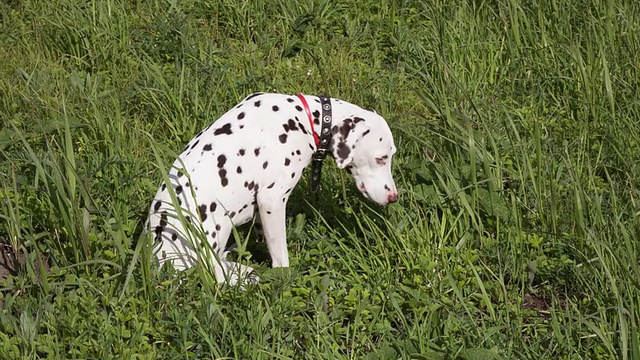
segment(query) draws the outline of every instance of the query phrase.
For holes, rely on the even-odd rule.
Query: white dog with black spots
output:
[[[176,269],[184,270],[209,257],[202,255],[213,252],[214,258],[210,262],[218,282],[238,283],[239,277],[248,278],[253,269],[225,260],[227,241],[234,227],[252,221],[257,209],[273,267],[289,267],[286,233],[285,212],[289,195],[300,179],[304,169],[309,165],[317,148],[312,131],[318,134],[320,130],[321,103],[318,97],[304,95],[305,102],[293,95],[258,93],[249,96],[193,138],[173,164],[168,175],[168,183],[162,183],[150,207],[148,228],[155,236],[154,252],[160,263],[171,262]],[[385,205],[397,201],[398,195],[391,171],[392,158],[396,150],[390,128],[380,115],[339,99],[332,99],[332,137],[329,149],[340,169],[345,169],[354,178],[359,189],[365,197],[381,205]]]

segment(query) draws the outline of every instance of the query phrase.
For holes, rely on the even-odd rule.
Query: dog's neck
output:
[[[350,144],[349,139],[358,123],[365,121],[362,114],[363,109],[357,106],[341,100],[331,98],[332,114],[332,120],[331,129],[332,135],[329,148],[329,152],[336,159],[347,151],[345,145]],[[321,131],[322,113],[321,104],[314,98],[310,104],[311,112],[315,114],[320,114],[320,116],[314,118],[314,123],[313,130],[319,137]]]

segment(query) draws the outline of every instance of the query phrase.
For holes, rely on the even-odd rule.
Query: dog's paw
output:
[[[259,280],[259,276],[255,273],[253,268],[248,266],[233,262],[225,261],[223,263],[224,266],[228,284],[234,286],[240,286],[244,290],[247,285],[253,286],[258,284]]]

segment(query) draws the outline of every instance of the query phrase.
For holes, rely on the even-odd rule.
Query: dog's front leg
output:
[[[288,195],[279,194],[275,191],[270,191],[262,192],[258,193],[257,198],[263,233],[267,243],[268,248],[272,261],[272,267],[289,267],[289,262],[286,235],[286,224],[285,219],[286,213],[286,204],[288,199]]]

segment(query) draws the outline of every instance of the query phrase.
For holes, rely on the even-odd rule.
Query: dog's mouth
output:
[[[391,194],[391,190],[386,187],[384,188],[389,191],[385,197],[381,199],[376,197],[372,197],[367,190],[363,182],[357,184],[359,190],[365,198],[378,204],[382,206],[385,206],[392,202],[397,202],[397,194],[395,191]]]
[[[363,183],[362,183],[358,185],[358,187],[360,191],[367,199],[371,199]]]

